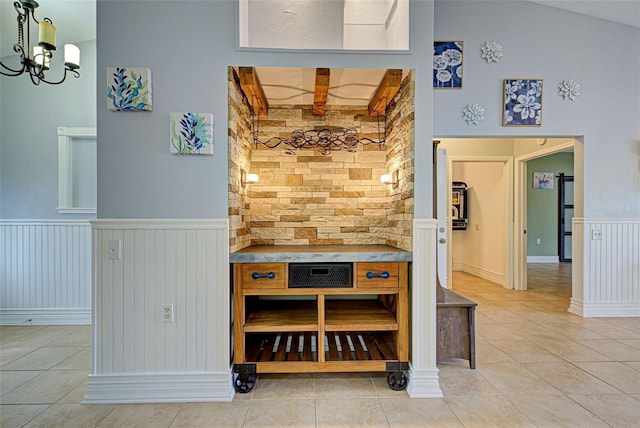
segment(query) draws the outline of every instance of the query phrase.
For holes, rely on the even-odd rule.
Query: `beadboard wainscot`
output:
[[[595,219],[574,217],[572,222],[573,227],[574,251],[572,267],[573,285],[571,303],[569,312],[585,317],[640,317],[640,219]]]
[[[229,239],[229,220],[225,219],[181,219],[175,220],[153,219],[101,219],[93,221],[93,317],[94,335],[92,367],[84,403],[116,403],[229,401],[233,399],[231,366]],[[173,322],[163,322],[162,305],[173,305]]]
[[[91,323],[91,226],[88,220],[0,220],[0,325],[67,325]]]

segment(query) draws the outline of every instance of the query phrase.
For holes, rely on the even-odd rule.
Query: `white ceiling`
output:
[[[526,0],[528,1],[565,10],[604,19],[615,22],[621,23],[640,28],[640,0]]]

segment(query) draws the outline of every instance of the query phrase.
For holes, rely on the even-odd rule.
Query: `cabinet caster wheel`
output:
[[[253,374],[239,374],[235,380],[234,385],[236,392],[241,393],[249,393],[254,388],[256,380],[256,376]]]
[[[392,390],[399,391],[406,389],[407,385],[407,378],[405,374],[400,371],[395,372],[389,372],[387,376],[387,381],[389,386]]]

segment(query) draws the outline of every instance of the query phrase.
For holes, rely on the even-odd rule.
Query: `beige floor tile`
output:
[[[156,428],[169,427],[178,414],[182,406],[182,403],[156,403],[152,404],[126,404],[115,406],[105,419],[97,426],[100,428],[119,428],[123,427],[134,428],[144,428],[142,427]]]
[[[0,395],[4,395],[6,393],[19,386],[40,374],[44,372],[40,371],[8,371],[2,370],[0,373]]]
[[[503,396],[472,396],[445,398],[445,401],[458,419],[466,428],[471,428],[502,427],[506,428],[527,427],[535,427],[534,423],[513,404]]]
[[[296,378],[268,379],[261,378],[256,383],[253,395],[253,399],[281,400],[300,399],[315,399],[315,379],[311,378]]]
[[[602,322],[602,323],[589,326],[588,328],[593,331],[607,338],[614,339],[637,339],[639,333],[631,329],[623,328],[609,322]]]
[[[315,387],[315,395],[317,399],[340,398],[363,398],[367,397],[376,398],[378,394],[370,377],[351,377],[347,376],[341,377],[336,377],[335,376],[324,378],[316,378]]]
[[[391,428],[437,427],[442,428],[457,428],[463,426],[443,399],[397,399],[389,398],[380,400],[386,418]]]
[[[50,342],[47,346],[90,346],[92,339],[92,327],[89,325],[81,325],[77,326],[68,326],[62,331],[55,331],[54,333],[56,338]]]
[[[598,340],[575,340],[576,342],[595,350],[617,361],[622,361],[629,362],[633,361],[638,362],[640,361],[640,351],[632,346],[629,346],[618,341],[610,339]]]
[[[85,347],[84,349],[77,353],[62,361],[56,365],[51,368],[55,370],[76,369],[82,369],[91,370],[91,347]]]
[[[558,334],[560,336],[573,339],[596,340],[601,339],[605,339],[605,337],[597,333],[596,333],[581,325],[563,322],[564,323],[542,323],[541,326],[548,330]]]
[[[31,346],[36,347],[45,346],[62,336],[64,337],[66,334],[64,329],[69,326],[34,326],[30,331],[24,334],[19,334],[14,337],[7,337],[6,344],[10,345],[14,343],[18,343],[22,346]],[[4,347],[5,341],[4,334],[2,340]],[[29,327],[24,327],[22,328],[26,329]]]
[[[87,382],[82,382],[81,384],[58,400],[57,403],[60,404],[65,403],[70,404],[72,403],[77,404],[81,404],[86,396],[87,386]]]
[[[27,428],[62,427],[69,428],[78,428],[95,427],[114,409],[114,405],[92,405],[70,404],[53,404],[24,427]]]
[[[196,428],[194,427],[208,428],[215,424],[216,426],[228,428],[238,428],[243,427],[250,403],[245,402],[243,403],[185,403],[171,425],[171,428]]]
[[[639,401],[640,401],[640,394],[627,394],[631,397]]]
[[[0,345],[0,367],[28,354],[38,349],[37,347],[28,347],[11,345],[5,346],[3,342],[1,347]]]
[[[46,370],[51,368],[57,364],[74,355],[83,350],[85,348],[79,347],[42,347],[20,358],[16,359],[2,367],[3,370]]]
[[[43,329],[47,326],[0,326],[0,340],[3,346],[25,346],[25,338],[33,334],[39,330]],[[35,345],[38,346],[43,346],[41,345]]]
[[[568,361],[574,362],[587,361],[611,361],[611,358],[583,345],[571,340],[563,339],[546,339],[535,342],[549,351]]]
[[[576,365],[596,377],[625,393],[640,393],[640,372],[619,362],[581,362]]]
[[[606,395],[570,395],[569,397],[586,409],[600,418],[613,427],[622,428],[637,428],[640,424],[640,402],[627,395],[621,394],[610,394]]]
[[[526,338],[521,335],[508,328],[495,324],[489,325],[476,325],[476,338],[479,340],[491,340],[493,339],[498,340],[502,339],[507,340],[521,340]]]
[[[342,428],[353,427],[390,427],[388,423],[381,404],[378,399],[338,399],[316,400],[316,427],[338,427]]]
[[[636,362],[638,361],[634,362],[624,362],[623,364],[630,367],[635,369],[638,371],[640,371],[640,362]]]
[[[314,427],[316,422],[316,410],[314,400],[254,400],[249,403],[249,407],[243,427]]]
[[[480,341],[476,343],[476,365],[487,363],[514,362],[514,360],[507,354],[491,343],[491,341]]]
[[[438,364],[439,371],[440,387],[445,397],[456,396],[479,395],[500,395],[500,391],[497,389],[480,374],[478,370],[472,370],[466,367],[454,366],[443,364]]]
[[[482,365],[477,369],[481,375],[485,378],[495,387],[507,396],[516,395],[558,395],[562,393],[547,382],[525,368],[523,365],[515,363],[496,363]]]
[[[47,409],[49,405],[24,405],[21,404],[17,405],[0,405],[0,427],[6,428],[22,427],[37,416],[39,414]]]
[[[507,355],[514,361],[521,362],[555,362],[562,361],[561,358],[538,345],[528,340],[491,340],[490,343]]]
[[[63,371],[47,371],[42,373],[10,391],[1,397],[2,404],[52,404],[56,402],[81,384],[86,381],[88,373],[86,370],[67,370]]]
[[[566,394],[570,394],[579,391],[587,391],[594,394],[614,394],[620,392],[611,386],[570,363],[564,362],[555,362],[553,363],[524,363],[523,365],[529,370],[546,381],[554,387]]]
[[[619,343],[620,342],[626,345],[633,347],[637,349],[640,349],[640,339],[619,339]]]
[[[551,427],[555,428],[564,427],[570,428],[577,427],[583,428],[592,427],[609,427],[606,423],[565,396],[554,397],[548,396],[526,396],[510,397],[510,400],[516,404],[538,427]]]

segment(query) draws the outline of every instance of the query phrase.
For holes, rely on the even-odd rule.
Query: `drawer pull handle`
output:
[[[366,273],[366,277],[367,279],[380,278],[388,279],[390,276],[389,272],[388,271],[382,272],[384,273],[376,274],[370,271]]]
[[[251,276],[253,280],[260,279],[274,279],[276,275],[275,274],[274,272],[270,272],[265,274],[256,272],[253,272]]]

